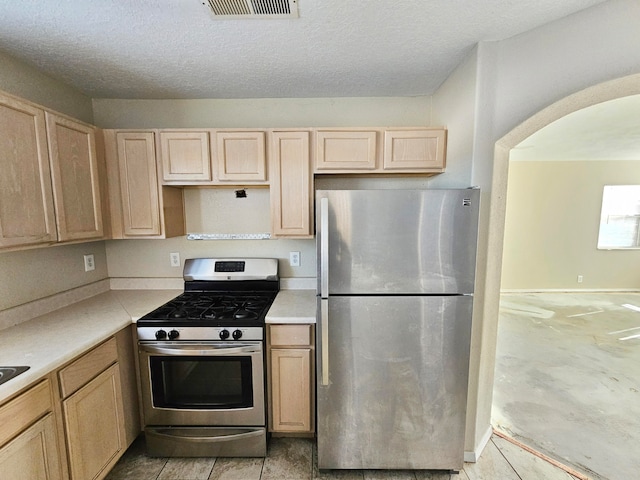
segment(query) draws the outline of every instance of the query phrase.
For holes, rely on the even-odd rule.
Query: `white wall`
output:
[[[496,44],[497,54],[495,93],[497,91],[493,129],[496,139],[501,137],[517,125],[543,108],[575,92],[604,81],[636,73],[640,62],[640,37],[638,33],[640,14],[640,3],[636,0],[612,0]]]
[[[472,176],[472,182],[483,189],[477,277],[478,281],[474,310],[481,309],[474,317],[471,366],[470,405],[473,425],[467,430],[467,449],[480,447],[489,432],[497,330],[508,157],[497,150],[494,157],[494,147],[501,138],[535,113],[557,101],[588,86],[640,72],[640,37],[637,33],[640,3],[634,0],[612,0],[502,42],[483,42],[477,46],[477,87]],[[540,118],[540,128],[551,120]],[[472,384],[474,378],[481,379],[476,386]],[[494,171],[494,159],[499,160]]]

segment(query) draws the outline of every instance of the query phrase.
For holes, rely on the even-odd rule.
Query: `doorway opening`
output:
[[[526,121],[496,143],[491,207],[493,223],[489,226],[494,235],[504,232],[504,242],[489,258],[502,260],[504,251],[504,265],[492,265],[496,273],[503,266],[500,286],[503,294],[496,302],[495,319],[499,317],[494,394],[493,423],[524,443],[563,462],[568,463],[596,478],[617,478],[625,476],[621,469],[627,468],[635,472],[640,466],[631,449],[638,441],[633,432],[640,432],[640,411],[632,412],[639,403],[640,369],[630,367],[640,364],[640,338],[633,343],[621,339],[629,336],[622,330],[640,328],[640,313],[623,305],[640,305],[640,293],[603,293],[605,282],[599,284],[587,274],[556,264],[566,259],[544,261],[544,255],[529,259],[532,263],[528,270],[521,265],[514,268],[511,249],[521,247],[519,254],[530,255],[538,239],[531,239],[532,246],[521,245],[527,242],[526,226],[519,240],[509,223],[513,212],[508,187],[516,178],[531,180],[534,169],[546,170],[546,183],[530,194],[539,203],[551,202],[546,214],[561,212],[558,219],[547,219],[540,211],[527,213],[543,225],[546,219],[555,226],[548,232],[536,232],[553,243],[553,233],[563,226],[561,215],[570,211],[549,199],[550,182],[562,190],[561,179],[550,175],[551,165],[521,165],[512,159],[522,144],[549,125],[584,109],[639,93],[639,76],[632,76],[593,87],[560,101]],[[598,219],[600,204],[595,209],[595,235],[583,241],[590,242],[589,251],[596,249]],[[575,240],[563,248],[565,257],[576,256]],[[579,165],[567,163],[562,165],[570,176]],[[561,244],[567,235],[559,232],[556,243]],[[518,270],[528,272],[528,278],[517,278]],[[634,159],[640,171],[640,154]],[[617,458],[610,457],[614,451],[621,455]]]

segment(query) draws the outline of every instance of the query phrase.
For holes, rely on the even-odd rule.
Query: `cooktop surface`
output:
[[[159,326],[163,325],[190,326],[256,326],[263,325],[266,314],[277,293],[278,292],[185,292],[158,308],[140,318],[137,322],[137,326]]]

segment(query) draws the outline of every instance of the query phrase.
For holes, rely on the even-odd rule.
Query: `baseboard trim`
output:
[[[490,440],[493,433],[493,429],[490,424],[486,431],[481,439],[478,445],[476,445],[474,451],[464,451],[464,462],[469,463],[476,463],[480,457],[484,449]]]

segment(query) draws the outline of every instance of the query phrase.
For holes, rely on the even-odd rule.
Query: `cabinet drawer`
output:
[[[65,398],[76,391],[111,365],[117,361],[117,347],[115,338],[111,338],[95,348],[68,366],[59,371],[59,376],[62,399]]]
[[[0,445],[3,444],[47,412],[51,410],[51,397],[50,384],[49,380],[45,380],[24,393],[0,407]]]
[[[272,346],[307,346],[311,344],[311,325],[270,325],[270,342]]]

